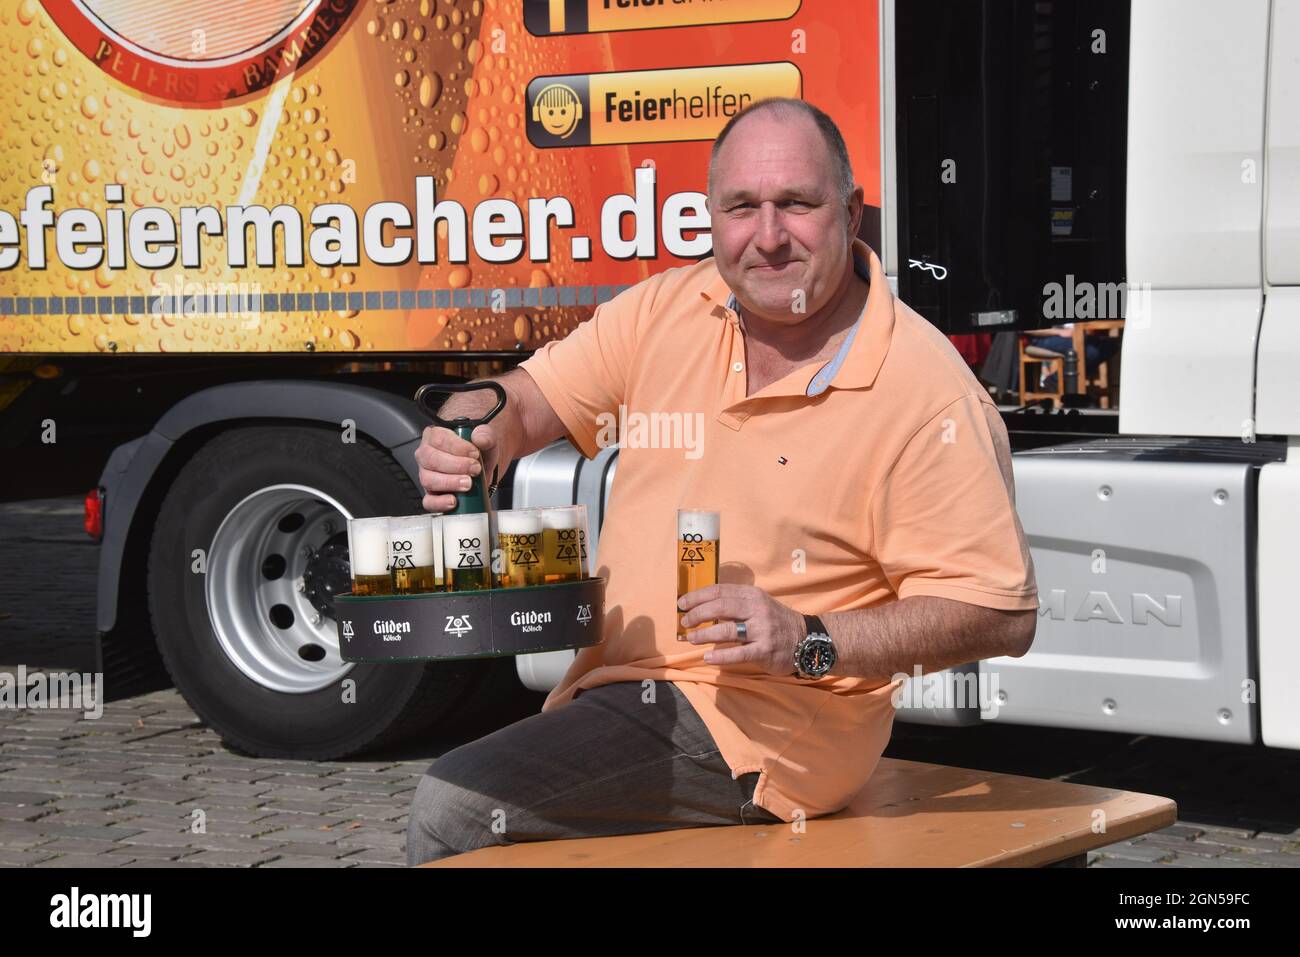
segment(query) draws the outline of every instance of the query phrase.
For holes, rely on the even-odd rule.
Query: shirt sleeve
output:
[[[997,609],[1014,610],[1038,607],[1033,564],[1015,506],[1011,459],[1005,427],[994,405],[968,393],[943,408],[914,433],[876,490],[871,506],[877,560],[899,599],[919,594],[941,597]]]
[[[597,307],[590,318],[582,322],[564,338],[546,343],[520,365],[532,378],[565,427],[568,440],[587,458],[594,458],[600,451],[598,436],[607,424],[617,423],[619,405],[627,402],[634,356],[638,346],[641,326],[652,307],[658,283],[652,279],[637,284]]]

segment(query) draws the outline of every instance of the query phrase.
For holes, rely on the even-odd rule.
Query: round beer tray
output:
[[[347,592],[334,596],[341,658],[349,662],[374,662],[495,657],[586,647],[600,642],[603,633],[605,578],[599,577],[546,585],[398,595],[357,596]]]

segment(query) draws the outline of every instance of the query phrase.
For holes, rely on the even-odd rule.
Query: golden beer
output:
[[[389,563],[389,519],[385,517],[348,520],[349,553],[353,584],[352,595],[377,595],[392,594],[393,587]]]
[[[678,513],[677,557],[677,594],[679,598],[688,592],[717,583],[719,578],[720,530],[720,515],[716,512],[680,509]],[[683,640],[688,631],[680,625],[681,613],[678,613],[677,640]],[[691,631],[714,624],[714,619],[692,627]]]
[[[435,552],[433,538],[433,522],[428,514],[389,519],[390,565],[394,593],[407,594],[428,592],[440,589],[435,569]]]
[[[499,578],[499,587],[518,587],[544,584],[542,553],[543,526],[541,516],[534,512],[526,510],[507,510],[498,513],[498,543],[502,553],[502,566]]]
[[[485,513],[444,515],[442,521],[446,575],[449,590],[456,591],[486,589],[491,587],[489,556],[489,516]]]
[[[582,528],[585,510],[585,506],[563,506],[542,509],[541,517],[543,526],[542,539],[544,583],[550,584],[580,580],[583,576],[582,557]]]

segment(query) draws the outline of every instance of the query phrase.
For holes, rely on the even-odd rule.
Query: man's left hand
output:
[[[802,614],[776,600],[760,588],[750,585],[720,583],[688,592],[677,600],[678,608],[685,612],[679,619],[683,628],[691,628],[702,622],[717,620],[715,624],[686,633],[686,640],[696,644],[707,643],[740,642],[732,647],[711,649],[703,655],[706,662],[723,665],[752,661],[770,675],[794,675],[794,650],[807,633]],[[745,623],[746,633],[743,639],[738,636],[738,622]]]

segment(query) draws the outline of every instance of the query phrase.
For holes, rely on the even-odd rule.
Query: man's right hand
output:
[[[472,444],[459,437],[453,430],[440,426],[429,426],[424,429],[421,443],[415,452],[415,459],[419,467],[418,480],[425,493],[422,504],[425,510],[440,513],[450,511],[456,504],[455,494],[469,490],[485,467],[490,482],[497,459],[497,438],[490,423],[477,426],[472,433]]]

